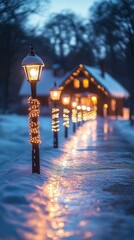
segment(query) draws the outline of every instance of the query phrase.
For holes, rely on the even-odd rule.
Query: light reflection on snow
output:
[[[110,229],[108,222],[102,220],[108,219],[109,215],[105,219],[105,205],[108,209],[108,215],[112,213],[112,207],[109,203],[111,200],[109,195],[105,198],[103,189],[106,182],[109,183],[116,175],[116,181],[119,171],[111,171],[109,157],[112,155],[107,155],[102,151],[104,146],[104,137],[106,142],[113,130],[113,126],[106,120],[103,122],[98,123],[97,120],[86,122],[78,128],[75,134],[71,136],[65,142],[63,146],[57,150],[51,148],[52,154],[48,151],[46,158],[45,167],[41,176],[32,175],[31,179],[28,182],[32,182],[29,187],[30,193],[24,195],[24,197],[28,199],[28,201],[17,201],[22,197],[12,198],[12,193],[10,193],[11,196],[3,198],[7,209],[7,205],[13,198],[13,200],[17,199],[13,207],[10,202],[11,206],[8,211],[12,215],[22,215],[25,221],[17,223],[20,219],[20,217],[14,221],[16,224],[16,232],[20,233],[20,239],[35,240],[58,240],[66,238],[73,239],[80,239],[80,240],[93,238],[96,239],[95,233],[96,229],[99,229],[100,222],[104,229]],[[11,170],[12,174],[8,174],[8,178],[12,176],[12,181],[15,174]],[[11,227],[13,224],[13,220],[11,220]],[[34,186],[31,192],[31,185]],[[20,173],[18,179],[22,177]],[[18,185],[22,186],[19,181]],[[39,184],[39,179],[42,180]],[[26,182],[26,188],[27,188],[27,180]],[[120,172],[119,179],[121,176]]]

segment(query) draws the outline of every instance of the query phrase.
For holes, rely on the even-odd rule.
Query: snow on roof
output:
[[[41,77],[40,81],[37,84],[37,95],[40,96],[48,96],[50,91],[50,88],[51,90],[54,86],[55,81],[57,85],[57,86],[61,86],[60,85],[64,80],[66,78],[67,74],[62,76],[55,76],[53,75],[53,71],[50,69],[44,69],[46,70],[42,70]],[[31,91],[30,84],[26,79],[27,78],[25,78],[21,87],[19,94],[21,96],[29,96],[31,95]]]
[[[119,98],[128,98],[129,96],[129,94],[127,90],[118,82],[111,76],[107,73],[105,71],[105,77],[103,77],[101,76],[101,72],[99,68],[92,67],[85,65],[84,66],[84,67],[89,73],[92,77],[94,77],[97,82],[106,89],[111,96]],[[50,91],[50,89],[54,87],[54,83],[56,82],[57,86],[63,85],[63,84],[70,74],[68,72],[66,75],[60,76],[54,76],[53,74],[53,70],[51,69],[46,69],[42,71],[42,72],[40,81],[37,84],[37,95],[42,96],[48,96]],[[31,91],[29,82],[25,78],[21,87],[19,94],[21,96],[29,96],[31,95]]]
[[[129,93],[120,83],[115,80],[112,76],[105,72],[105,76],[103,77],[102,78],[100,69],[93,67],[89,67],[91,66],[84,65],[84,68],[89,72],[92,77],[94,77],[96,81],[108,91],[111,96],[121,98],[127,98],[129,97]]]

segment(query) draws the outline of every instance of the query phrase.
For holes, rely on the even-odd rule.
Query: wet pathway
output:
[[[79,128],[74,136],[64,144],[63,154],[56,158],[52,158],[52,165],[48,167],[51,172],[46,183],[41,187],[47,199],[45,207],[47,213],[46,222],[49,223],[43,234],[47,238],[38,238],[41,239],[60,239],[81,240],[85,239],[100,240],[125,240],[133,239],[134,235],[134,157],[134,153],[129,145],[120,135],[114,125],[114,121],[101,120],[88,122]],[[34,198],[35,207],[38,203],[38,199]],[[37,232],[39,230],[37,226]]]
[[[32,175],[31,182],[33,177],[37,180],[37,185],[33,187],[33,192],[29,187],[29,192],[22,201],[17,209],[17,203],[11,207],[8,213],[9,225],[16,226],[10,230],[10,236],[18,236],[14,238],[7,237],[5,231],[2,236],[6,236],[2,239],[29,240],[82,240],[86,239],[97,240],[132,240],[134,236],[134,152],[131,146],[123,139],[118,130],[114,121],[100,119],[91,121],[85,123],[77,129],[76,133],[69,138],[66,142],[61,145],[59,149],[46,148],[42,148],[42,171],[41,175]],[[22,180],[22,186],[19,182],[19,187],[28,189],[28,184]],[[5,211],[8,209],[6,204]]]

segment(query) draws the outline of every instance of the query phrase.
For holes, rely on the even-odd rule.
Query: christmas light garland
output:
[[[59,119],[58,121],[59,117],[59,109],[57,108],[52,108],[52,131],[54,132],[58,132],[60,130],[59,127]]]
[[[77,122],[77,110],[76,109],[72,109],[72,122],[75,123]]]
[[[65,108],[63,110],[63,126],[66,126],[64,127],[69,128],[69,111],[70,113],[69,109]]]
[[[40,135],[39,128],[39,124],[38,119],[40,111],[39,109],[40,103],[37,99],[33,99],[31,96],[28,100],[28,102],[31,106],[28,109],[29,113],[28,117],[29,115],[29,129],[30,127],[29,133],[31,137],[30,136],[29,142],[32,144],[41,144]]]
[[[78,109],[78,122],[82,122],[82,111],[79,111]]]

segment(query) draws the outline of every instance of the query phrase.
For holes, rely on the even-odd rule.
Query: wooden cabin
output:
[[[98,68],[80,64],[80,65],[70,72],[66,74],[59,69],[46,69],[42,71],[41,80],[37,84],[37,96],[41,103],[41,108],[45,110],[40,112],[45,113],[49,113],[49,101],[50,89],[53,88],[55,81],[58,87],[62,90],[62,94],[67,93],[65,94],[70,94],[73,100],[77,98],[79,104],[83,104],[82,101],[86,101],[89,103],[85,103],[90,107],[94,107],[96,110],[98,115],[105,116],[114,115],[112,116],[118,115],[122,116],[123,114],[124,99],[128,99],[129,95],[128,91],[117,81],[109,74],[106,72],[102,71]],[[30,86],[28,82],[24,79],[22,86],[20,90],[20,95],[22,99],[22,103],[23,107],[26,102],[26,100],[30,95]],[[60,101],[61,106],[63,101]]]
[[[73,96],[78,95],[79,97],[80,105],[82,99],[90,96],[91,104],[92,105],[96,105],[97,114],[102,116],[115,115],[113,116],[118,115],[122,116],[123,114],[124,99],[128,99],[129,95],[128,91],[108,73],[103,71],[103,72],[98,68],[80,64],[77,68],[75,68],[63,82],[60,86],[60,90],[61,89],[63,93],[67,93],[71,95],[73,99]],[[94,104],[93,102],[93,98],[96,103]]]

